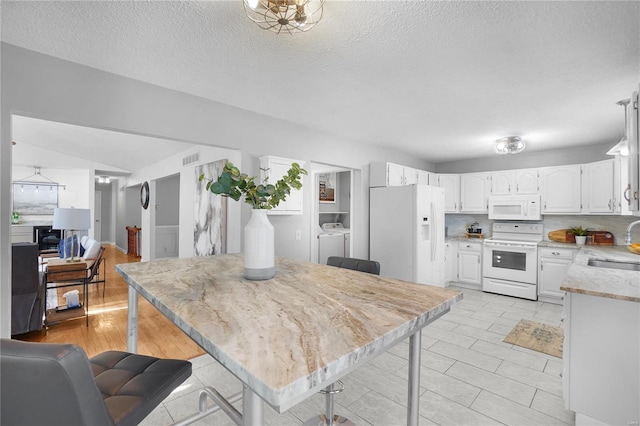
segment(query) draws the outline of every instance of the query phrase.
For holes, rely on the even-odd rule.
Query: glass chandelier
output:
[[[519,153],[523,151],[525,147],[525,143],[520,137],[514,136],[509,136],[496,140],[495,144],[494,149],[497,154],[514,154]]]
[[[324,0],[243,0],[245,11],[248,17],[262,28],[268,30],[278,33],[285,32],[290,34],[308,31],[316,25],[322,18]]]

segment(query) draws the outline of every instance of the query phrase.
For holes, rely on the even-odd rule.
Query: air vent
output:
[[[199,161],[199,152],[198,152],[196,153],[195,153],[183,158],[182,163],[183,166]]]

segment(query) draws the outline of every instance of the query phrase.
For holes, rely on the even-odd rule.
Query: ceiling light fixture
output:
[[[525,148],[526,144],[520,137],[514,136],[509,136],[496,140],[495,144],[494,149],[497,154],[514,154],[522,152]]]
[[[66,185],[61,185],[49,178],[48,178],[41,174],[41,168],[37,166],[34,166],[34,174],[19,180],[13,181],[13,184],[20,185],[21,192],[24,192],[24,186],[35,186],[35,192],[39,192],[39,186],[50,186],[50,193],[54,187],[60,189],[60,188],[66,193]]]
[[[322,18],[324,0],[243,0],[245,11],[248,17],[262,28],[277,33],[285,32],[290,34],[308,31],[316,25]]]
[[[619,154],[622,156],[628,156],[629,152],[628,144],[627,131],[627,106],[631,100],[629,99],[619,101],[615,103],[618,105],[623,106],[625,114],[624,129],[623,135],[620,141],[614,146],[605,154],[609,155],[615,155]]]
[[[98,177],[98,183],[102,183],[106,184],[110,183],[110,177],[108,176],[102,176]]]

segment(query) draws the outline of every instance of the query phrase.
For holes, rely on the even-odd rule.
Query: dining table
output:
[[[129,352],[137,353],[138,331],[138,294],[147,300],[242,383],[242,414],[237,413],[236,423],[254,426],[264,424],[264,402],[280,414],[342,378],[405,339],[409,339],[407,425],[417,425],[419,421],[421,330],[430,323],[446,314],[452,306],[462,300],[463,294],[456,290],[421,284],[283,257],[275,257],[276,274],[271,279],[259,281],[244,279],[243,254],[224,254],[220,255],[165,259],[116,265],[116,269],[129,285],[127,347]]]

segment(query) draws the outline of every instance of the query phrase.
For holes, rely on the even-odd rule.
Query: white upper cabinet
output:
[[[437,179],[435,174],[427,171],[421,170],[416,170],[417,174],[417,183],[419,184],[436,186],[437,182]]]
[[[488,210],[488,198],[491,188],[491,173],[468,173],[460,175],[460,204],[459,211],[465,213],[486,213]]]
[[[444,209],[445,213],[453,213],[458,212],[459,207],[460,189],[460,174],[440,174],[438,177],[438,187],[444,188],[445,192],[445,205]]]
[[[512,170],[506,171],[497,171],[492,173],[491,180],[491,195],[511,195],[513,193],[511,188],[515,191],[515,177],[516,171]]]
[[[538,169],[520,169],[518,170],[512,170],[492,172],[491,175],[491,195],[537,194],[539,192],[538,181]]]
[[[583,192],[583,208],[586,213],[614,213],[617,202],[614,190],[615,159],[607,160],[585,164],[582,184]]]
[[[260,182],[267,178],[269,183],[274,184],[280,179],[285,176],[290,168],[292,163],[296,162],[303,168],[305,163],[297,160],[271,156],[264,156],[260,158]],[[298,190],[292,189],[286,200],[282,202],[275,208],[268,211],[269,215],[299,215],[303,213],[303,189]]]
[[[404,173],[405,169],[403,166],[391,163],[387,163],[387,170],[386,175],[387,181],[385,186],[399,186],[404,185]]]
[[[539,190],[538,173],[539,175],[538,169],[522,169],[515,171],[515,194],[538,194]]]
[[[409,185],[418,183],[418,170],[408,167],[392,163],[380,162],[374,162],[370,164],[370,187],[393,186],[398,186]]]
[[[542,214],[554,214],[577,213],[581,212],[581,165],[567,165],[569,166],[549,167],[539,169],[541,183],[540,187],[542,198]]]

